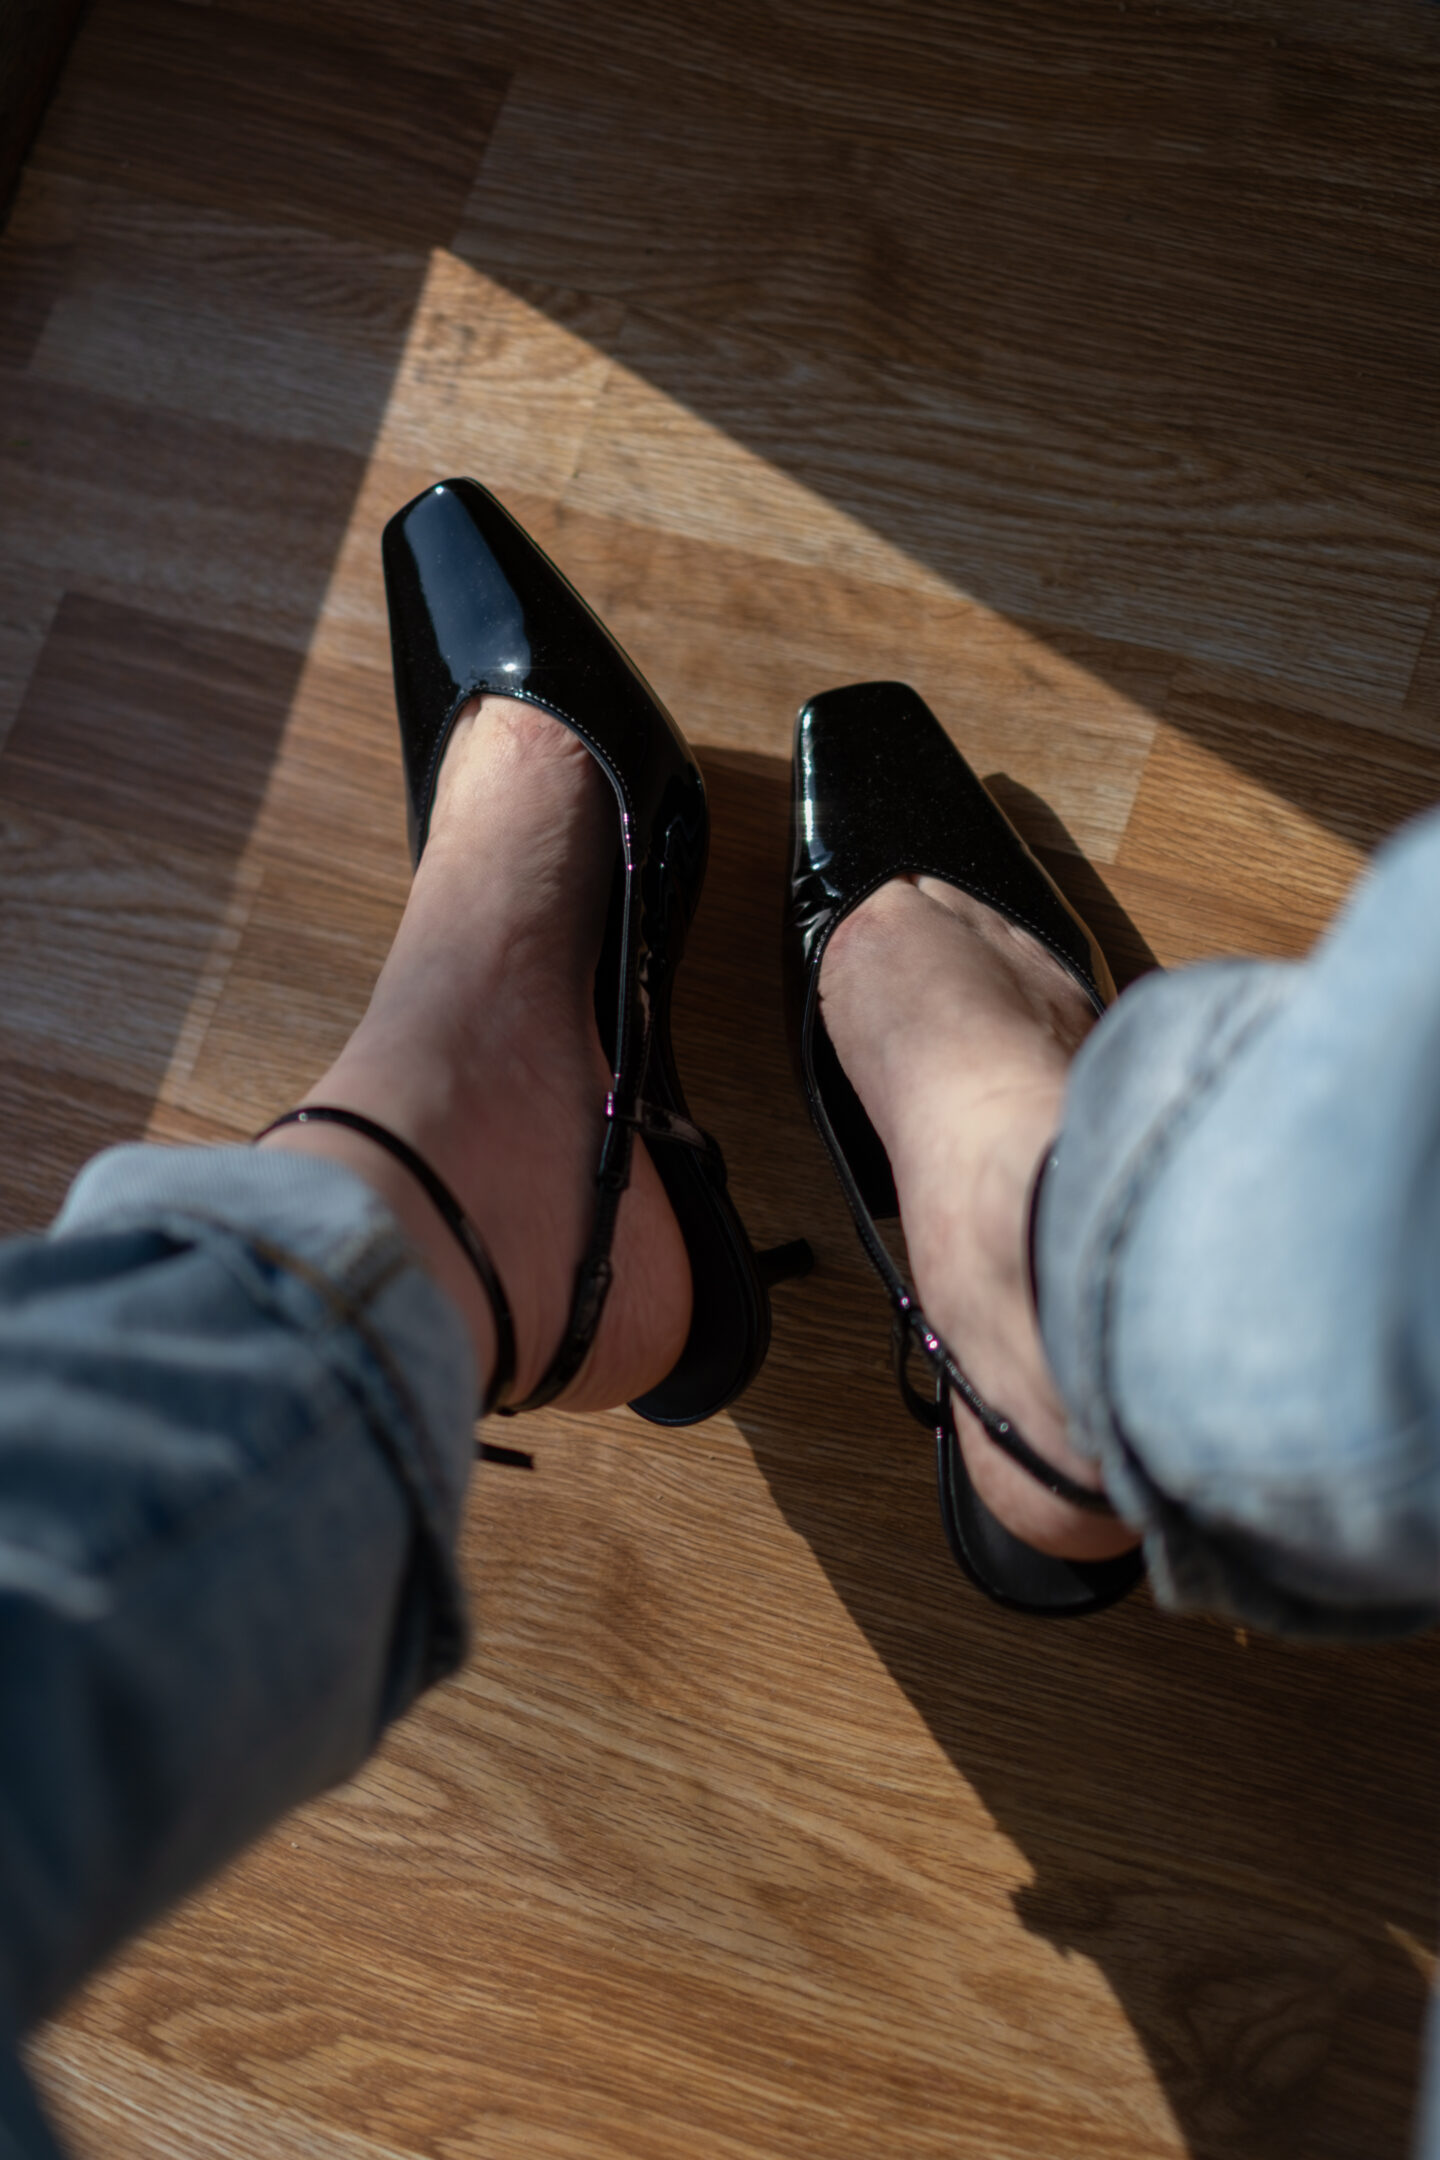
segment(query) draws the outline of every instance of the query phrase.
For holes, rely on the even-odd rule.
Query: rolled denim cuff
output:
[[[342,1166],[281,1150],[132,1148],[102,1156],[81,1175],[49,1235],[0,1243],[0,2021],[23,2031],[117,1943],[203,1879],[286,1810],[353,1772],[418,1690],[454,1668],[465,1646],[465,1613],[453,1553],[473,1441],[476,1365],[461,1317],[422,1267],[378,1195]]]
[[[1131,1233],[1169,1157],[1226,1071],[1237,1048],[1267,1019],[1284,996],[1287,970],[1241,962],[1149,976],[1131,988],[1086,1040],[1071,1072],[1061,1136],[1038,1198],[1034,1244],[1041,1333],[1076,1448],[1101,1464],[1108,1494],[1126,1521],[1142,1531],[1151,1584],[1160,1603],[1176,1609],[1194,1605],[1258,1616],[1266,1598],[1262,1570],[1237,1569],[1181,1504],[1167,1496],[1145,1465],[1143,1443],[1127,1431],[1115,1388],[1114,1337]]]
[[[474,1407],[478,1390],[473,1346],[460,1315],[416,1257],[394,1217],[368,1183],[338,1164],[290,1150],[243,1147],[196,1149],[133,1144],[107,1151],[81,1170],[48,1234],[51,1240],[139,1231],[198,1247],[229,1271],[257,1309],[307,1339],[324,1386],[340,1390],[388,1459],[407,1497],[424,1558],[429,1625],[416,1679],[424,1687],[456,1668],[466,1648],[464,1606],[453,1558],[473,1448]]]
[[[1434,1127],[1421,1111],[1432,1029],[1413,1020],[1426,974],[1390,980],[1363,948],[1384,943],[1385,895],[1368,894],[1316,959],[1302,965],[1229,961],[1146,978],[1131,988],[1094,1030],[1073,1066],[1056,1158],[1042,1188],[1035,1231],[1040,1328],[1077,1447],[1099,1462],[1116,1508],[1140,1530],[1157,1599],[1316,1639],[1353,1640],[1411,1632],[1437,1619],[1437,1433],[1424,1367],[1434,1330],[1413,1290],[1413,1222],[1433,1217],[1423,1170]],[[1375,1037],[1394,1048],[1382,1084],[1370,1046]]]

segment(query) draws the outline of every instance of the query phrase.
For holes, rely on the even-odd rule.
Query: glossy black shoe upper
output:
[[[752,1379],[769,1345],[769,1306],[748,1241],[727,1195],[720,1150],[690,1122],[669,1041],[671,987],[703,880],[709,837],[703,779],[680,731],[639,673],[566,579],[488,491],[463,478],[427,489],[393,518],[384,531],[383,552],[413,855],[425,845],[440,766],[456,719],[471,699],[484,691],[532,702],[582,737],[605,773],[617,800],[617,862],[612,907],[596,982],[597,1020],[613,1074],[599,1164],[594,1233],[580,1265],[567,1333],[545,1378],[520,1409],[551,1401],[577,1372],[593,1339],[610,1281],[610,1247],[620,1196],[628,1181],[635,1132],[645,1133],[686,1243],[693,1277],[693,1319],[685,1350],[671,1376],[633,1407],[656,1423],[687,1423],[720,1409]]]
[[[949,1405],[953,1389],[999,1446],[1056,1495],[1092,1512],[1110,1512],[1108,1503],[1051,1467],[975,1389],[929,1321],[875,1228],[899,1209],[887,1153],[835,1054],[819,1008],[820,969],[825,948],[837,925],[872,893],[898,875],[929,875],[955,886],[1031,932],[1074,975],[1098,1014],[1115,992],[1100,948],[915,692],[902,683],[852,685],[816,697],[798,715],[794,749],[791,876],[785,933],[787,1015],[800,1085],[844,1191],[864,1247],[891,1296],[897,1375],[906,1406],[937,1436],[943,1523],[959,1564],[997,1601],[1023,1610],[1056,1614],[1094,1611],[1125,1593],[1144,1571],[1138,1554],[1086,1565],[1049,1559],[1010,1536],[982,1504],[966,1473]],[[928,1396],[911,1385],[907,1364],[917,1350],[935,1382]]]

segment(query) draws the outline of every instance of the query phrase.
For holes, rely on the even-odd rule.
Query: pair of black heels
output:
[[[688,1425],[723,1409],[754,1379],[770,1344],[769,1288],[811,1264],[805,1242],[756,1255],[728,1193],[721,1150],[689,1117],[669,1030],[672,989],[705,872],[709,821],[702,777],[684,738],[655,694],[568,582],[487,490],[460,478],[429,488],[389,523],[384,558],[413,856],[424,850],[441,762],[458,713],[484,691],[530,702],[582,737],[616,795],[620,844],[595,990],[596,1017],[611,1070],[590,1240],[577,1271],[566,1333],[545,1377],[523,1402],[513,1403],[514,1338],[503,1288],[481,1241],[446,1188],[404,1142],[371,1121],[317,1106],[291,1115],[359,1125],[417,1175],[467,1250],[495,1312],[498,1352],[485,1408],[509,1414],[552,1402],[578,1372],[594,1339],[611,1279],[610,1246],[638,1132],[646,1140],[684,1238],[693,1278],[693,1322],[677,1365],[631,1408],[659,1425]],[[901,684],[869,684],[825,694],[802,711],[796,736],[794,861],[787,932],[792,1018],[806,1097],[895,1314],[897,1369],[906,1404],[936,1436],[944,1524],[958,1563],[990,1596],[1019,1609],[1059,1614],[1095,1610],[1125,1593],[1141,1573],[1138,1555],[1087,1567],[1047,1558],[1009,1535],[978,1499],[966,1473],[951,1409],[953,1389],[993,1439],[1051,1490],[1088,1507],[1109,1505],[1048,1466],[976,1392],[924,1316],[876,1233],[875,1219],[898,1210],[885,1152],[840,1066],[818,1013],[822,952],[839,921],[887,879],[910,870],[946,879],[1032,930],[1080,982],[1098,1011],[1113,992],[1099,950],[918,698]],[[912,1350],[928,1365],[934,1386],[922,1397],[907,1375]]]

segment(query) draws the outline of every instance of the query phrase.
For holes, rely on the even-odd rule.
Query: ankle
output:
[[[533,1137],[577,1117],[569,1099],[550,1100],[550,1077],[519,1062],[500,1040],[457,1048],[455,1038],[464,1038],[464,1021],[405,1028],[402,1014],[369,1016],[307,1100],[337,1104],[377,1119],[405,1140],[449,1187],[481,1239],[501,1282],[513,1321],[517,1349],[513,1399],[522,1399],[538,1384],[564,1331],[590,1194],[568,1189],[563,1162],[548,1162]],[[462,1308],[474,1332],[476,1280],[471,1269]],[[397,1211],[408,1231],[418,1219],[413,1205]],[[454,1264],[444,1268],[444,1286],[454,1294]],[[428,1263],[438,1248],[430,1237],[422,1249]]]
[[[382,1145],[342,1125],[320,1124],[287,1125],[260,1138],[259,1148],[303,1154],[336,1163],[367,1183],[393,1214],[425,1270],[454,1304],[469,1334],[477,1366],[477,1402],[488,1397],[496,1360],[498,1341],[496,1313],[474,1267],[454,1233],[414,1175]],[[306,1100],[322,1101],[318,1090]]]
[[[451,1189],[491,1255],[513,1314],[517,1369],[511,1399],[520,1401],[538,1385],[567,1333],[578,1265],[592,1238],[607,1070],[594,1019],[594,981],[617,844],[613,801],[598,766],[578,737],[532,707],[488,700],[479,720],[462,720],[447,753],[432,828],[390,956],[356,1033],[309,1098],[362,1112],[407,1140]],[[591,1354],[564,1400],[570,1408],[606,1408],[649,1391],[678,1361],[689,1326],[689,1266],[684,1243],[648,1155],[637,1145],[633,1185],[622,1201],[614,1249],[614,1280]],[[468,1319],[482,1357],[494,1355],[483,1295],[462,1250],[397,1164],[370,1163],[365,1142],[314,1137],[300,1144],[342,1156],[381,1191]]]

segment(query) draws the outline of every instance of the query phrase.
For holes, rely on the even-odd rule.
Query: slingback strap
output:
[[[1027,1211],[1026,1256],[1032,1306],[1038,1323],[1039,1315],[1039,1293],[1037,1257],[1038,1223],[1042,1191],[1058,1160],[1058,1145],[1053,1141],[1042,1154],[1033,1177]]]
[[[892,1337],[895,1371],[902,1398],[916,1421],[933,1432],[944,1411],[947,1387],[960,1397],[993,1442],[1052,1495],[1086,1512],[1114,1517],[1116,1511],[1106,1495],[1074,1480],[1040,1454],[1006,1418],[986,1402],[958,1366],[947,1346],[931,1327],[918,1303],[904,1292],[895,1302]],[[918,1349],[932,1368],[935,1392],[928,1398],[910,1380],[908,1367],[912,1349]]]
[[[578,1268],[565,1333],[551,1363],[533,1391],[520,1403],[497,1405],[498,1414],[507,1417],[541,1409],[554,1401],[577,1375],[591,1349],[613,1278],[611,1251],[620,1200],[629,1184],[636,1132],[651,1140],[683,1145],[705,1158],[722,1185],[725,1179],[724,1159],[716,1140],[680,1113],[637,1097],[625,1105],[613,1088],[604,1101],[605,1128],[596,1180],[597,1203],[589,1242]],[[781,1249],[771,1282],[807,1272],[814,1259],[803,1239]]]
[[[489,1303],[496,1333],[496,1355],[489,1383],[479,1411],[482,1418],[498,1410],[515,1376],[516,1353],[513,1320],[501,1279],[479,1234],[449,1187],[409,1143],[386,1127],[361,1113],[330,1105],[308,1105],[278,1117],[255,1136],[256,1141],[277,1130],[293,1125],[330,1124],[354,1131],[380,1147],[402,1165],[419,1184],[469,1259]]]
[[[723,1161],[717,1142],[681,1114],[636,1097],[626,1106],[612,1087],[604,1103],[605,1130],[596,1178],[597,1203],[590,1238],[576,1273],[571,1306],[564,1335],[552,1361],[533,1391],[521,1403],[500,1406],[500,1415],[517,1415],[542,1408],[555,1400],[578,1373],[592,1346],[613,1278],[611,1250],[620,1199],[629,1184],[636,1131],[653,1140],[675,1142],[709,1158],[724,1178]]]
[[[607,1120],[624,1124],[639,1132],[648,1139],[676,1142],[708,1156],[718,1163],[723,1161],[717,1142],[707,1133],[681,1114],[639,1098],[627,1108],[622,1107],[613,1091],[607,1097],[605,1109]]]
[[[756,1270],[763,1288],[768,1292],[783,1282],[805,1278],[815,1269],[815,1255],[807,1239],[800,1238],[755,1252]]]
[[[613,1114],[614,1094],[606,1099],[606,1124],[596,1176],[596,1207],[588,1243],[577,1269],[566,1327],[554,1356],[535,1388],[520,1403],[499,1405],[499,1414],[508,1417],[541,1409],[554,1401],[578,1373],[592,1346],[613,1278],[611,1251],[620,1200],[629,1183],[633,1149],[633,1125]]]

